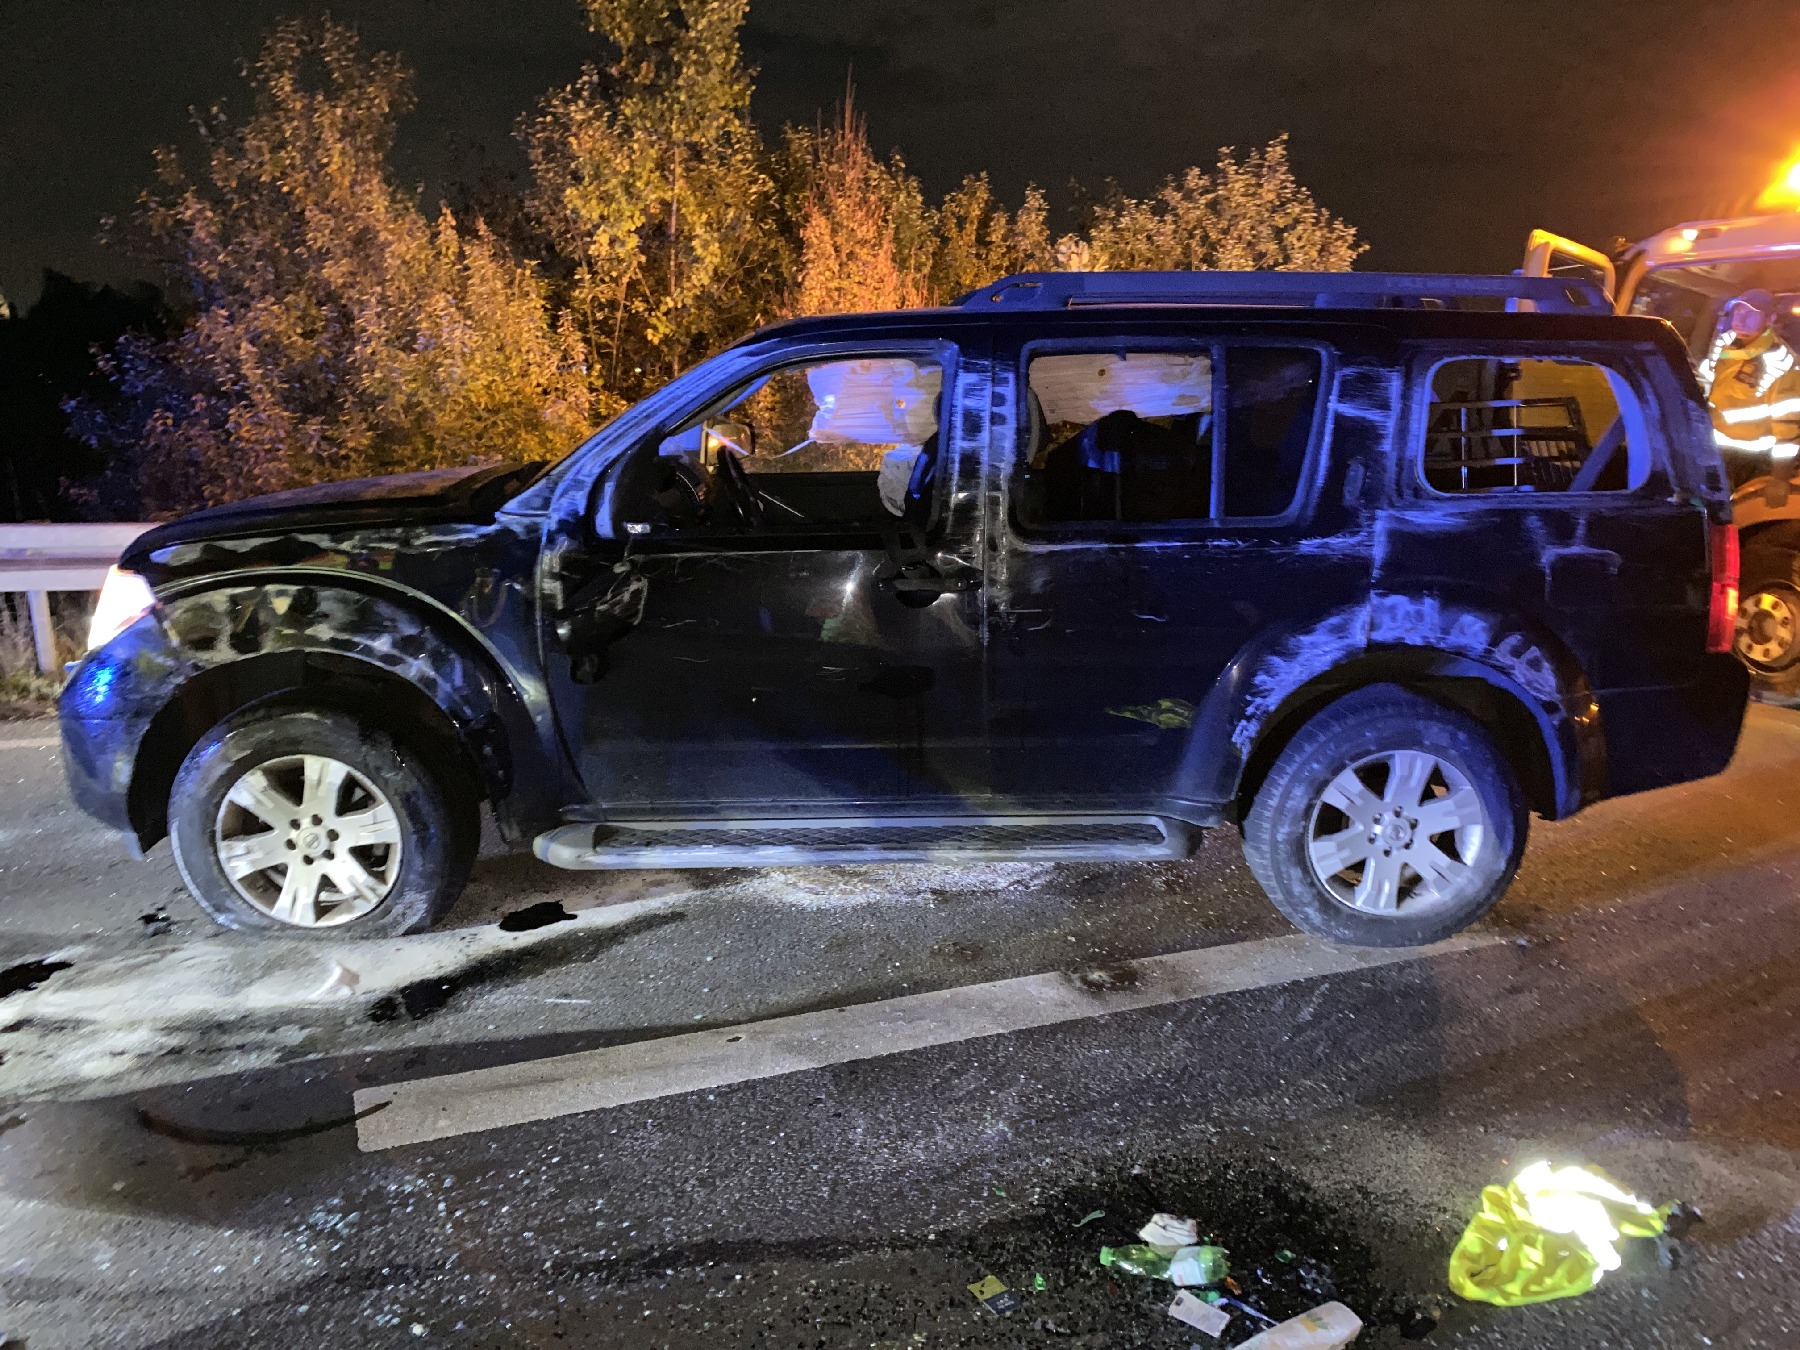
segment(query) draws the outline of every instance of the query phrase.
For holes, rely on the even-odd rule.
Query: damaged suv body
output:
[[[1597,290],[1551,279],[1217,274],[1031,274],[996,283],[952,309],[806,319],[767,329],[675,380],[555,465],[458,470],[302,490],[205,511],[152,530],[121,561],[151,607],[86,657],[61,700],[68,770],[79,804],[146,849],[167,833],[194,896],[221,923],[267,932],[391,934],[428,926],[449,908],[470,871],[484,801],[505,840],[571,869],[981,859],[1180,859],[1206,827],[1237,824],[1256,877],[1297,925],[1340,941],[1402,946],[1446,936],[1486,912],[1517,869],[1530,812],[1556,820],[1597,799],[1717,773],[1734,752],[1746,675],[1728,653],[1736,600],[1729,492],[1684,349],[1661,321],[1611,315]]]

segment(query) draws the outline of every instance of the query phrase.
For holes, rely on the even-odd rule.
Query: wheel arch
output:
[[[1239,823],[1275,759],[1304,723],[1335,699],[1373,683],[1393,683],[1465,714],[1490,731],[1518,775],[1533,811],[1551,820],[1569,815],[1605,793],[1607,757],[1600,710],[1579,664],[1555,637],[1485,612],[1430,597],[1377,593],[1365,604],[1340,611],[1313,625],[1247,647],[1223,674],[1200,713],[1184,770],[1185,785],[1202,799],[1228,804],[1231,817]]]
[[[205,733],[225,717],[246,708],[277,703],[329,707],[389,731],[451,773],[467,775],[509,839],[521,837],[555,813],[549,802],[561,773],[554,762],[548,763],[534,720],[512,683],[474,639],[445,631],[445,623],[404,596],[296,581],[213,589],[182,595],[161,603],[161,628],[186,674],[150,719],[134,754],[127,798],[130,828],[143,848],[165,835],[168,792],[184,758]]]

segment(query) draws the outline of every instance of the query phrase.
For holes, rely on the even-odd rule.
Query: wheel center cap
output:
[[[316,853],[322,850],[324,840],[322,835],[316,831],[309,830],[300,836],[299,842],[302,849],[309,853]]]
[[[1394,847],[1403,848],[1409,846],[1413,839],[1413,830],[1411,824],[1403,818],[1391,817],[1381,823],[1379,832],[1383,837],[1384,841]]]

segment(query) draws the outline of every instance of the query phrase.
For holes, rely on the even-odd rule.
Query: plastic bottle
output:
[[[1131,1244],[1119,1247],[1102,1246],[1099,1255],[1101,1265],[1118,1269],[1126,1273],[1154,1279],[1167,1279],[1170,1262],[1174,1254],[1172,1250],[1158,1248],[1144,1244]]]
[[[1143,1277],[1165,1280],[1183,1287],[1216,1283],[1229,1272],[1226,1249],[1210,1246],[1191,1246],[1174,1249],[1139,1244],[1115,1247],[1102,1246],[1099,1259],[1102,1265]]]
[[[1170,1260],[1167,1278],[1177,1286],[1194,1287],[1217,1284],[1229,1274],[1228,1253],[1224,1248],[1207,1245],[1196,1245],[1179,1248]]]
[[[1299,1316],[1269,1328],[1241,1344],[1238,1350],[1341,1350],[1357,1337],[1362,1327],[1360,1320],[1346,1305],[1330,1301]]]

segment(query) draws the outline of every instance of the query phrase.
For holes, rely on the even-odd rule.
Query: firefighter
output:
[[[1725,309],[1726,326],[1715,349],[1709,399],[1717,441],[1723,449],[1757,457],[1747,477],[1762,472],[1762,457],[1791,467],[1800,449],[1800,358],[1775,329],[1775,299],[1767,290],[1751,289],[1731,300]]]

